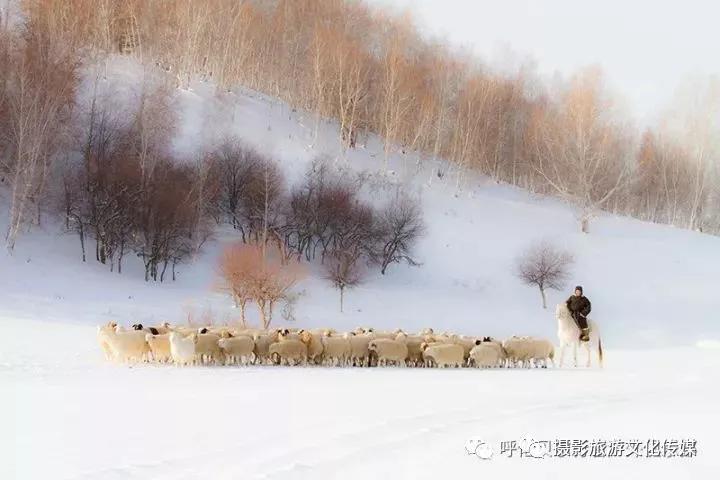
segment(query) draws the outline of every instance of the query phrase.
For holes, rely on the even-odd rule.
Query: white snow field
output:
[[[174,148],[189,159],[207,143],[233,133],[278,160],[291,183],[298,180],[314,157],[327,154],[338,167],[368,173],[367,197],[385,199],[400,185],[421,199],[428,232],[416,249],[421,266],[393,265],[385,276],[372,271],[365,284],[346,294],[346,313],[339,314],[337,292],[316,272],[302,283],[293,323],[276,316],[275,326],[354,328],[360,325],[414,330],[425,327],[481,336],[536,335],[556,340],[553,306],[568,296],[573,285],[582,284],[593,303],[593,317],[600,327],[606,356],[605,368],[458,370],[375,368],[338,368],[121,366],[106,363],[95,340],[95,327],[112,319],[124,324],[184,323],[189,315],[223,324],[238,317],[229,299],[216,291],[216,264],[222,245],[238,237],[223,228],[196,259],[179,269],[178,282],[144,283],[140,265],[129,259],[121,276],[94,262],[81,263],[79,241],[47,217],[41,226],[20,238],[14,255],[0,254],[0,479],[51,479],[478,478],[491,473],[510,478],[715,478],[720,469],[719,369],[720,365],[720,238],[609,215],[594,219],[589,236],[580,233],[571,206],[469,174],[457,188],[457,177],[444,163],[395,154],[384,169],[381,143],[374,139],[343,157],[334,125],[323,122],[315,135],[315,118],[252,92],[236,92],[217,97],[209,84],[197,83],[191,91],[178,91],[179,131]],[[509,458],[500,454],[499,443],[527,437],[539,440],[697,440],[697,456],[663,458]],[[512,273],[514,258],[531,242],[547,238],[567,247],[577,258],[568,291],[550,293],[548,310],[541,309],[539,292],[520,283]],[[119,85],[119,98],[131,98],[139,69],[122,58],[111,63],[106,84]],[[467,453],[466,441],[481,438],[496,451],[489,461]]]

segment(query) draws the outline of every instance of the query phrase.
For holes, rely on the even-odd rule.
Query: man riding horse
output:
[[[579,339],[582,341],[589,341],[589,330],[587,317],[591,311],[591,303],[588,298],[583,295],[583,290],[582,286],[576,286],[575,289],[574,294],[567,299],[566,304],[571,313],[572,316],[580,330],[580,334]]]

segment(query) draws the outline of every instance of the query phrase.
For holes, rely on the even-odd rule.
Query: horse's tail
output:
[[[603,352],[601,338],[602,337],[598,336],[598,351],[599,361],[600,367],[603,367]]]

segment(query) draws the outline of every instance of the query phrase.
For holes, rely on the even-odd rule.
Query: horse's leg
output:
[[[561,368],[563,364],[565,347],[566,345],[563,341],[560,346],[559,364],[559,368]]]
[[[577,349],[578,345],[577,342],[574,342],[573,345],[573,346],[574,366],[577,367],[578,366]]]
[[[590,341],[586,342],[584,342],[586,351],[587,351],[587,368],[590,368],[591,366],[591,354]]]

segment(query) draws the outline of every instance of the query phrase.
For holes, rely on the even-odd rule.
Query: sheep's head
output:
[[[371,351],[376,351],[377,347],[377,343],[374,341],[372,341],[368,343],[368,350]]]
[[[475,345],[479,345],[485,340],[482,340],[476,339],[474,343]]]
[[[303,330],[302,329],[299,333],[300,339],[304,344],[309,345],[312,341],[312,335],[309,331]]]
[[[232,335],[229,331],[225,330],[224,330],[220,333],[221,339],[231,338],[232,336]]]
[[[198,330],[199,335],[200,334],[207,334],[209,330],[205,327],[203,327]]]
[[[141,324],[133,324],[132,327],[132,329],[137,331],[142,330],[143,330],[143,325]]]

